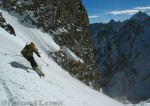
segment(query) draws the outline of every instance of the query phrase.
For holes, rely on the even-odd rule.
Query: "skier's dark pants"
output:
[[[34,56],[27,56],[26,58],[30,63],[32,67],[37,67],[38,66],[33,57]]]

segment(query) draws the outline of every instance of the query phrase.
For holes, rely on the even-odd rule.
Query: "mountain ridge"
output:
[[[149,48],[150,43],[149,34],[150,31],[149,16],[145,18],[139,19],[142,21],[140,21],[136,18],[135,20],[133,17],[138,16],[143,13],[145,17],[145,13],[138,12],[137,14],[133,15],[130,19],[123,21],[119,27],[115,28],[114,29],[114,24],[113,26],[109,26],[110,23],[106,24],[98,23],[100,24],[91,24],[91,29],[94,41],[94,44],[96,59],[97,66],[101,76],[100,83],[100,84],[103,89],[104,93],[105,93],[111,97],[116,98],[122,98],[122,100],[126,100],[126,99],[133,103],[138,103],[144,100],[147,100],[150,96],[149,92],[148,91],[150,84],[147,82],[150,80],[149,75],[149,65],[144,65],[148,63],[149,63],[149,57],[150,59],[149,53],[150,49]],[[145,81],[141,79],[146,78]],[[117,23],[113,21],[113,24]],[[143,90],[144,88],[144,91],[140,91]]]
[[[143,21],[147,18],[149,17],[145,12],[139,11],[139,12],[132,16],[130,19],[135,19],[136,20]]]

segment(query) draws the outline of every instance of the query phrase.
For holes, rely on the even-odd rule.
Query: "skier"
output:
[[[21,53],[23,56],[24,57],[29,61],[34,71],[35,70],[41,78],[42,75],[44,77],[45,76],[40,70],[38,67],[38,66],[35,60],[34,61],[33,52],[40,58],[41,57],[39,53],[37,48],[35,46],[33,42],[31,42],[31,43],[25,46],[21,52]]]

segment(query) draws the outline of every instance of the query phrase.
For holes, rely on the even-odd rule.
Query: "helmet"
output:
[[[33,42],[32,41],[29,45],[29,48],[35,48],[35,46]]]

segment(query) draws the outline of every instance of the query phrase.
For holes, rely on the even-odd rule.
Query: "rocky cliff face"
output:
[[[95,51],[96,55],[96,62],[101,75],[101,80],[100,82],[104,92],[108,95],[114,98],[117,98],[121,100],[125,100],[126,99],[134,103],[140,102],[140,101],[148,99],[150,96],[150,91],[149,93],[150,86],[150,82],[149,84],[150,78],[150,45],[150,17],[144,13],[140,12],[131,17],[130,19],[123,22],[115,22],[112,20],[107,24],[92,24],[91,27],[92,32],[94,40]]]
[[[90,82],[94,88],[98,89],[98,76],[99,76],[97,71],[96,70],[94,57],[93,50],[91,35],[89,28],[88,16],[84,7],[82,4],[81,0],[29,0],[0,0],[1,8],[7,11],[11,14],[17,17],[19,22],[28,27],[35,28],[39,28],[45,32],[49,33],[62,48],[65,46],[66,47],[75,53],[82,61],[77,61],[66,59],[65,53],[60,51],[48,51],[50,52],[54,52],[53,56],[50,54],[54,59],[56,55],[60,57],[59,61],[55,61],[59,64],[64,68],[68,70],[71,74],[75,75],[80,79],[87,83],[89,86]]]

